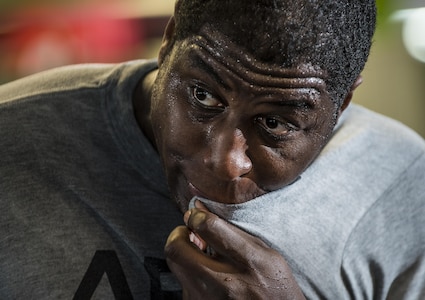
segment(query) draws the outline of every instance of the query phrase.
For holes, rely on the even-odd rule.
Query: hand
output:
[[[196,200],[194,208],[185,213],[184,219],[187,226],[180,226],[173,230],[168,239],[165,248],[165,253],[169,267],[177,277],[182,286],[184,299],[305,299],[300,288],[297,284],[287,263],[279,253],[268,246],[258,238],[252,236],[208,211],[200,202]],[[204,250],[210,246],[213,250],[213,254],[209,254]]]

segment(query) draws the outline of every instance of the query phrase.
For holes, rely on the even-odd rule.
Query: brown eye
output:
[[[283,122],[278,119],[275,117],[256,117],[256,122],[267,132],[271,135],[276,136],[283,136],[289,133],[295,129],[297,128],[293,125],[287,122]]]
[[[202,102],[206,100],[209,96],[209,93],[207,91],[200,88],[195,88],[194,91],[195,97],[198,101]]]
[[[223,105],[220,100],[218,100],[215,96],[205,89],[204,89],[200,87],[193,87],[192,90],[192,94],[194,99],[201,104],[205,106],[214,107],[219,107],[223,106]]]
[[[267,127],[271,129],[276,129],[279,125],[279,123],[276,119],[272,118],[265,118],[265,123]]]

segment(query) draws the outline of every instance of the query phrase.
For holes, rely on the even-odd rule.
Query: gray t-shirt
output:
[[[344,113],[331,140],[313,164],[290,186],[239,205],[225,205],[204,200],[209,209],[236,225],[261,238],[278,251],[287,259],[299,284],[308,299],[425,299],[425,141],[409,129],[392,120],[352,104]]]
[[[0,87],[0,202],[2,210],[0,222],[0,299],[90,299],[126,299],[177,299],[179,288],[163,261],[163,248],[166,238],[173,228],[181,223],[181,215],[169,199],[166,182],[158,156],[138,127],[132,106],[132,95],[139,80],[150,70],[156,68],[156,62],[136,61],[117,65],[86,65],[66,67],[42,73]],[[402,125],[357,106],[352,106],[343,115],[332,139],[319,157],[295,184],[240,205],[207,204],[211,209],[235,224],[260,237],[283,254],[288,261],[306,296],[312,299],[386,299],[418,299],[425,298],[425,229],[425,142]]]
[[[1,138],[0,157],[0,299],[74,299],[111,299],[141,299],[172,299],[173,291],[179,288],[170,280],[163,257],[163,248],[167,237],[174,227],[182,223],[182,215],[169,199],[167,186],[158,155],[141,132],[135,119],[132,104],[132,96],[136,85],[143,75],[156,67],[156,63],[139,61],[118,65],[85,65],[62,68],[35,75],[0,87],[0,134]]]

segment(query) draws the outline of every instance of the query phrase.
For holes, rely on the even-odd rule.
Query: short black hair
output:
[[[300,64],[309,64],[319,67],[327,73],[327,82],[328,90],[334,102],[339,106],[352,85],[363,69],[368,57],[376,24],[376,9],[375,0],[179,0],[176,6],[176,16],[175,41],[183,39],[191,35],[198,33],[205,24],[211,25],[226,35],[261,61],[268,63],[276,63],[284,67],[295,67]]]

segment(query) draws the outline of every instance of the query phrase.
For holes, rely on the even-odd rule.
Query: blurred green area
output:
[[[393,1],[385,0],[377,0],[376,2],[378,10],[378,23],[379,21],[387,19],[393,10]]]
[[[370,56],[362,75],[364,79],[363,83],[356,91],[353,101],[402,122],[416,131],[425,138],[425,118],[423,117],[425,113],[425,64],[413,59],[408,53],[403,43],[403,21],[393,21],[391,15],[398,10],[412,7],[410,1],[388,0],[377,0],[378,12],[378,24]],[[415,2],[416,7],[420,6],[420,1]]]

